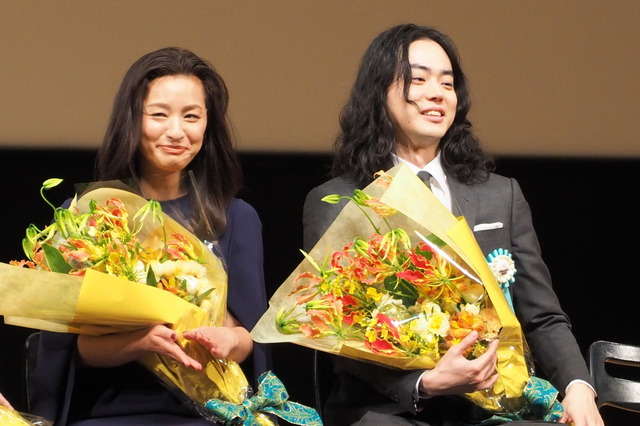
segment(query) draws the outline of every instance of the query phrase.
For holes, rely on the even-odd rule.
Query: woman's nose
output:
[[[167,122],[167,127],[166,134],[170,139],[178,140],[182,138],[185,134],[182,121],[180,117],[171,117]]]

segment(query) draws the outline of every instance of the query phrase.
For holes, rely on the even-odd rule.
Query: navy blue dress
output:
[[[70,425],[202,425],[211,424],[198,415],[190,406],[168,390],[149,372],[136,362],[113,368],[77,368],[77,335],[42,331],[35,377],[33,413],[54,420],[57,426]],[[218,247],[227,266],[228,278],[228,309],[248,330],[252,329],[267,308],[263,268],[262,226],[256,211],[247,203],[239,199],[233,199],[227,211],[227,228],[218,240]],[[270,368],[270,355],[267,346],[254,343],[252,355],[241,366],[250,383],[255,387],[258,375]],[[175,217],[171,212],[178,212],[184,217],[188,217],[191,211],[188,196],[179,199],[161,203],[165,212]]]

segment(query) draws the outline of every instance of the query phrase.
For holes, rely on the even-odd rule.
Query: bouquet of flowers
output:
[[[18,412],[4,406],[0,405],[0,424],[4,426],[52,426],[53,423],[50,421],[41,417]]]
[[[530,379],[525,343],[517,320],[464,219],[454,217],[406,166],[399,166],[381,174],[371,185],[349,197],[329,195],[322,200],[334,204],[347,197],[349,202],[310,253],[304,253],[304,260],[272,297],[269,309],[251,332],[257,342],[290,342],[343,356],[402,369],[432,369],[445,352],[473,331],[478,332],[478,340],[466,355],[471,358],[481,355],[492,340],[499,339],[497,368],[500,378],[490,391],[467,394],[469,398],[484,408],[497,413],[520,411],[526,403],[523,392]]]
[[[3,276],[0,286],[3,296],[0,307],[6,323],[45,330],[98,335],[106,333],[128,331],[159,323],[169,324],[177,332],[178,342],[188,354],[203,365],[203,371],[188,368],[169,357],[157,354],[148,354],[140,362],[171,388],[181,391],[204,417],[219,420],[224,412],[217,409],[218,405],[242,406],[249,396],[249,385],[240,367],[234,361],[215,359],[203,346],[182,338],[182,332],[202,326],[221,326],[226,312],[227,276],[221,261],[208,247],[175,221],[163,214],[159,202],[152,200],[148,201],[128,191],[110,188],[97,188],[72,201],[70,208],[54,208],[54,221],[42,230],[31,224],[22,245],[28,260],[12,261],[10,265],[0,264]],[[257,412],[234,414],[244,419],[246,424],[272,424],[268,417]],[[284,399],[275,404],[301,413],[307,408]],[[44,182],[43,189],[51,188],[60,182],[56,178]],[[273,382],[276,378],[267,374],[260,380]],[[266,411],[281,415],[272,407],[258,407]]]

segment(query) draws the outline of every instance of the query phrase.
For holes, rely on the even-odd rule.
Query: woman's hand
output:
[[[1,405],[13,410],[13,408],[6,398],[0,393],[0,405]]]
[[[228,311],[222,327],[211,327],[203,326],[183,333],[183,337],[189,340],[194,340],[204,347],[216,358],[220,359],[229,358],[238,363],[243,361],[252,352],[253,342],[249,333]]]
[[[425,372],[420,379],[419,387],[420,391],[430,396],[460,394],[489,389],[499,377],[496,370],[498,340],[493,341],[489,346],[486,352],[474,360],[469,360],[464,357],[464,352],[476,342],[478,335],[475,331],[467,336],[458,344],[450,348],[443,356],[433,369]]]
[[[187,355],[177,343],[177,336],[175,332],[165,325],[155,325],[144,329],[132,332],[111,334],[100,336],[93,336],[79,335],[78,340],[78,349],[81,361],[86,365],[92,367],[113,367],[136,361],[150,352],[168,356],[187,366],[199,370],[203,368],[199,362]]]

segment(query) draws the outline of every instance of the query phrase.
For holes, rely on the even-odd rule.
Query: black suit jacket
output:
[[[530,209],[516,180],[492,173],[485,183],[470,185],[463,184],[449,176],[448,180],[453,200],[472,229],[480,224],[502,224],[486,230],[474,231],[474,235],[485,256],[500,247],[511,252],[517,269],[516,280],[511,289],[516,313],[524,332],[540,375],[544,376],[562,393],[572,380],[579,379],[592,383],[586,364],[571,329],[569,319],[563,311],[553,289],[548,269],[542,259],[538,240],[533,227]],[[334,356],[337,383],[326,405],[325,412],[329,425],[350,424],[369,411],[410,416],[438,419],[456,414],[471,415],[475,408],[462,398],[454,397],[426,399],[422,413],[417,414],[412,392],[422,371],[399,371]],[[311,190],[305,201],[303,217],[305,251],[310,251],[347,202],[333,205],[320,201],[325,196],[331,194],[352,195],[357,186],[354,180],[341,175]],[[458,408],[451,408],[450,404],[458,404]]]

